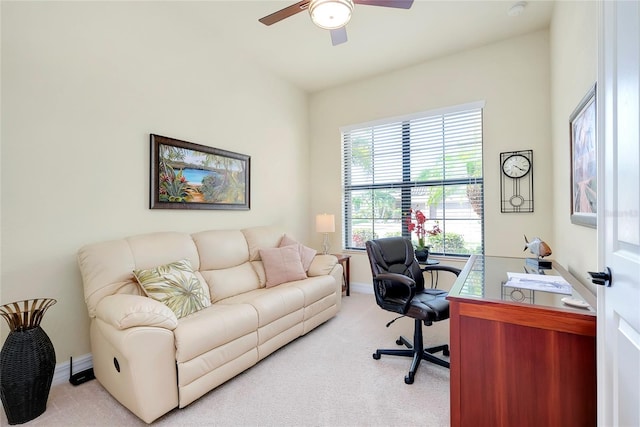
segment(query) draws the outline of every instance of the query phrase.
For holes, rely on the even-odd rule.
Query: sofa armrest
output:
[[[116,294],[103,298],[96,307],[96,317],[108,324],[119,330],[125,329],[138,326],[148,326],[164,328],[170,330],[176,329],[178,323],[177,318],[172,310],[162,303],[149,297],[129,294]]]
[[[334,267],[337,263],[337,258],[333,255],[325,255],[321,254],[314,257],[310,266],[307,273],[308,277],[320,276],[325,275],[329,275],[332,271]]]

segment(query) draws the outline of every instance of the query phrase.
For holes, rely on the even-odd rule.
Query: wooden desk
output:
[[[545,275],[562,275],[573,287],[573,297],[590,303],[590,308],[573,308],[560,301],[565,295],[539,291],[515,290],[503,286],[507,272],[525,272],[525,259],[472,256],[453,286],[447,298],[450,302],[451,426],[596,426],[596,326],[595,297],[565,270],[554,262],[552,270],[545,270]]]
[[[337,257],[338,261],[343,267],[343,271],[344,289],[346,292],[346,296],[350,296],[350,260],[351,256],[346,254],[332,254]]]

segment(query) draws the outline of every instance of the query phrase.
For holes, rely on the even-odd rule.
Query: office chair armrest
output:
[[[455,267],[444,265],[427,265],[421,268],[423,272],[434,271],[447,271],[452,273],[456,275],[457,277],[461,273],[461,269]]]
[[[374,280],[386,280],[394,282],[397,282],[406,286],[413,287],[415,286],[415,281],[409,277],[402,274],[394,273],[378,273],[374,278]]]
[[[380,298],[386,304],[394,306],[401,310],[393,310],[392,307],[387,307],[387,309],[405,314],[409,307],[411,301],[415,295],[416,288],[415,281],[411,278],[402,274],[392,273],[378,273],[373,279],[376,289],[374,289],[377,298]],[[398,287],[402,292],[399,296]]]
[[[443,271],[449,272],[459,277],[461,270],[455,267],[444,265],[436,264],[434,265],[426,265],[421,268],[422,272],[429,272],[431,276],[431,289],[437,289],[438,285],[438,272]],[[435,283],[434,280],[434,271],[436,272],[435,277]]]

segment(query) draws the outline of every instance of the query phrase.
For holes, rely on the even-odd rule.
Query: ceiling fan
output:
[[[343,43],[347,41],[346,28],[346,24],[350,21],[355,4],[406,9],[412,8],[413,0],[303,0],[259,19],[260,22],[268,26],[294,15],[304,10],[308,10],[312,21],[321,28],[330,30],[332,42],[333,46]]]

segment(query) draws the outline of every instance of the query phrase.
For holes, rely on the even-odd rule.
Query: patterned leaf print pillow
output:
[[[185,259],[146,270],[133,270],[134,275],[148,296],[165,304],[175,313],[177,318],[184,317],[211,305],[209,292],[194,273],[189,260]]]

